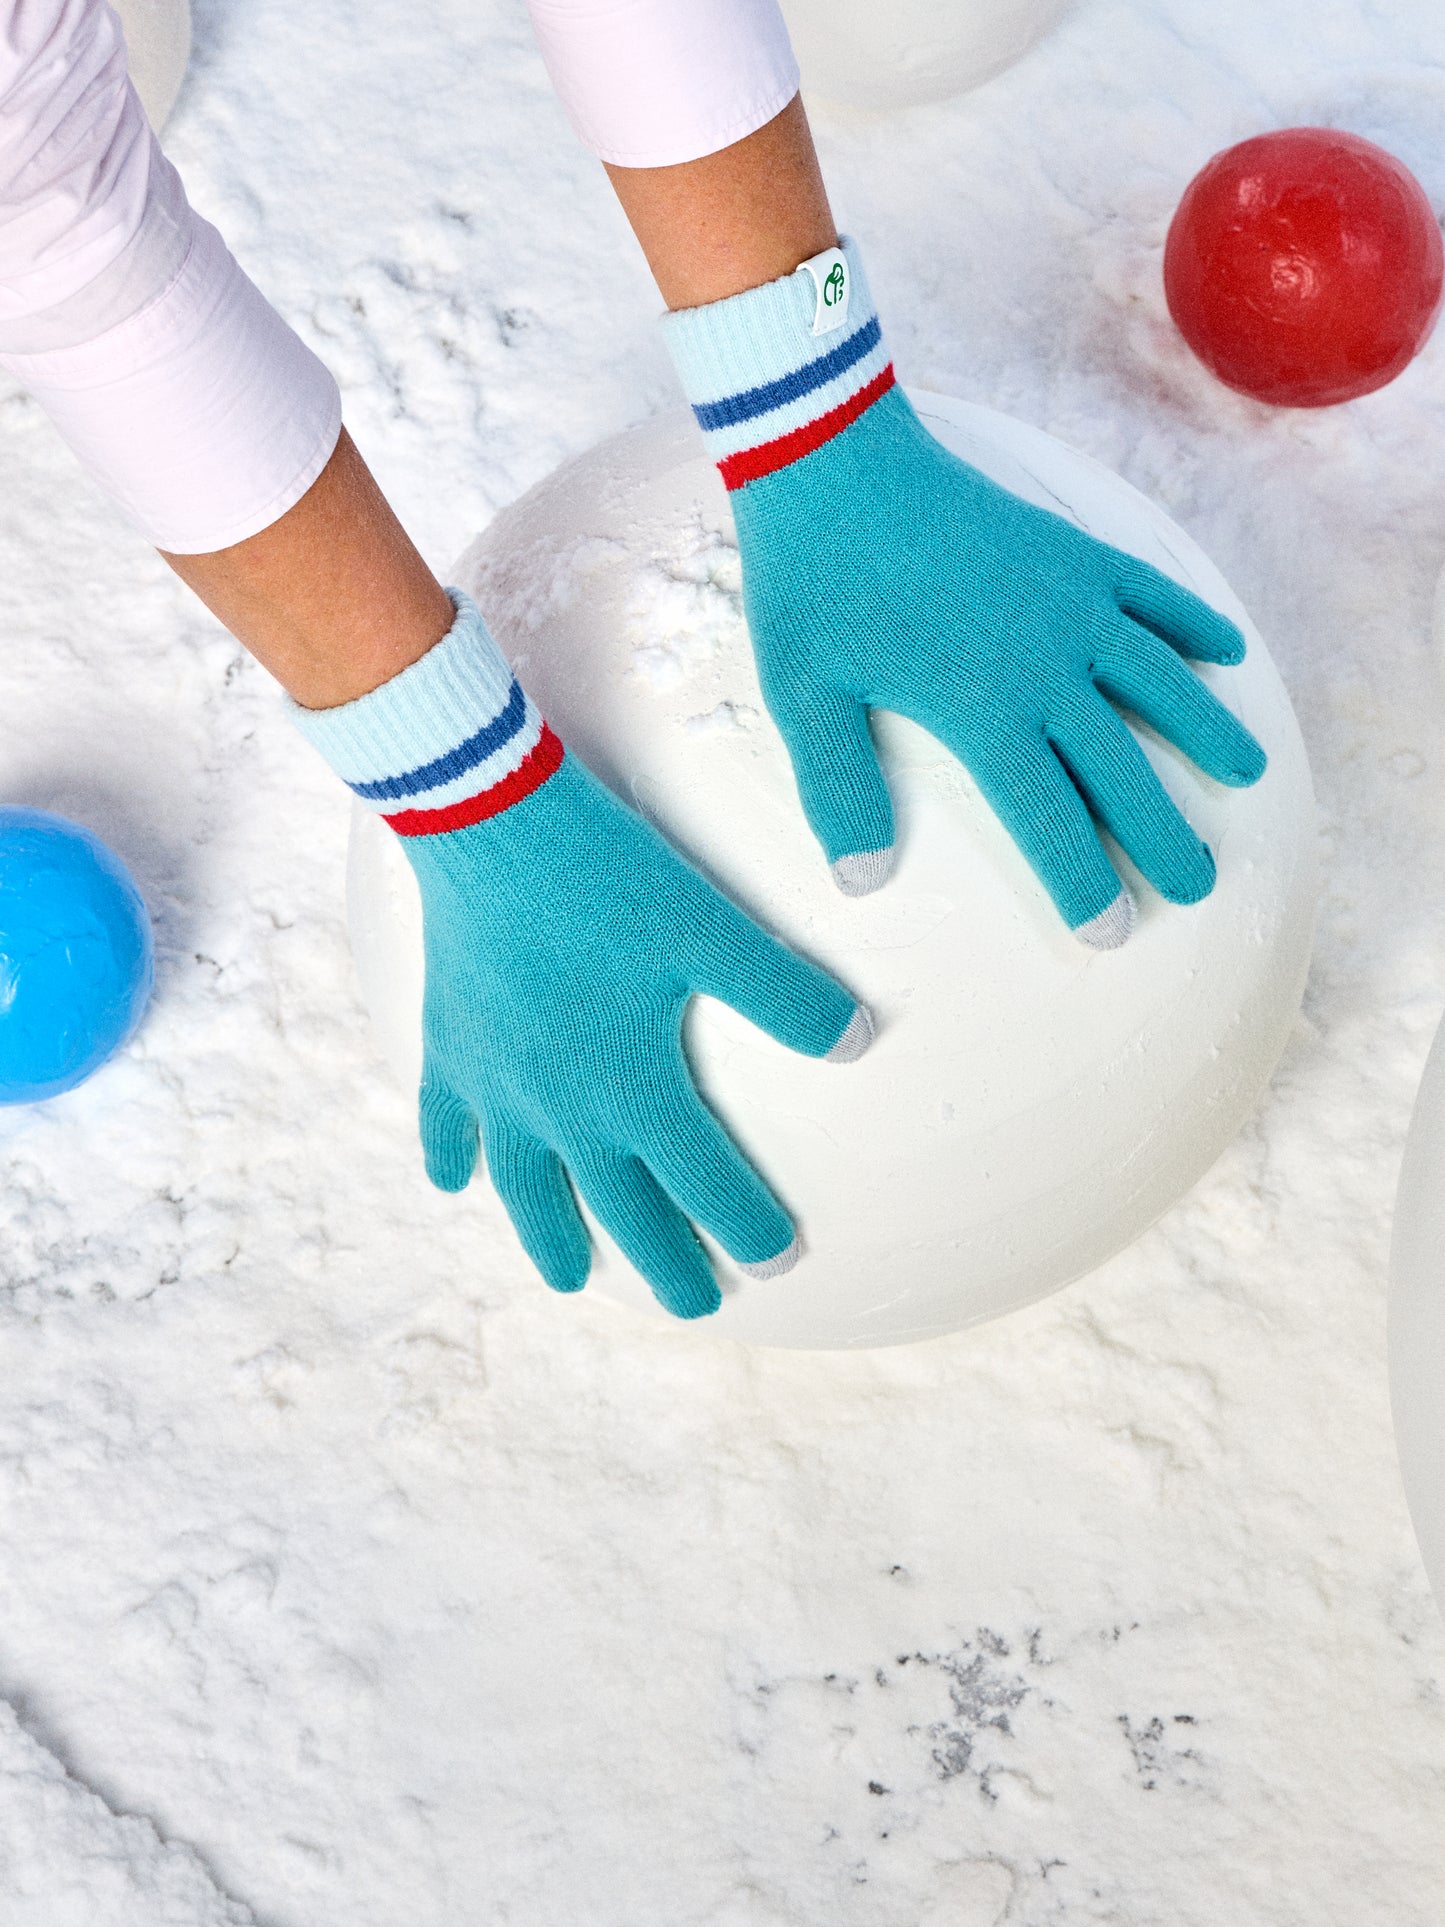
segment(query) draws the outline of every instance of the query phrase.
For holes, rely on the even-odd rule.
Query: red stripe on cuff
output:
[[[778,438],[728,456],[717,464],[726,486],[730,491],[784,467],[812,452],[844,430],[896,382],[891,362],[848,400],[814,420]]]
[[[409,810],[384,816],[384,820],[401,836],[431,835],[468,826],[500,814],[542,786],[563,762],[564,746],[544,720],[537,742],[515,770],[475,796],[438,809]]]

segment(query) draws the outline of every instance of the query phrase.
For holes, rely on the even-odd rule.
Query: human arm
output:
[[[847,1062],[867,1046],[872,1027],[846,991],[756,927],[566,752],[513,678],[476,608],[435,582],[346,435],[309,493],[275,525],[227,551],[167,559],[290,691],[293,719],[359,797],[401,837],[421,888],[426,959],[420,1127],[428,1174],[445,1191],[465,1188],[481,1155],[533,1261],[552,1288],[570,1293],[586,1282],[591,1254],[573,1187],[671,1312],[687,1319],[716,1310],[720,1295],[693,1223],[713,1234],[744,1271],[766,1278],[790,1269],[800,1251],[792,1218],[697,1094],[680,1039],[685,1006],[698,991],[723,998],[794,1050]]]
[[[695,309],[791,274],[801,262],[837,246],[837,230],[802,100],[796,95],[773,119],[727,147],[687,163],[643,168],[603,164],[642,250],[668,310]]]
[[[594,141],[671,313],[663,325],[686,391],[731,495],[743,567],[744,601],[764,695],[792,756],[802,803],[841,889],[857,895],[885,883],[895,861],[893,810],[868,729],[873,708],[896,709],[924,725],[957,755],[1028,858],[1072,931],[1091,948],[1114,948],[1131,933],[1136,907],[1097,833],[1106,828],[1149,882],[1172,902],[1194,903],[1213,887],[1214,859],[1166,795],[1119,711],[1140,716],[1221,783],[1249,784],[1265,766],[1259,747],[1188,665],[1238,662],[1245,646],[1238,630],[1152,570],[1013,497],[943,449],[925,430],[898,387],[855,244],[839,242],[802,104],[795,96],[775,117],[709,153],[685,137],[647,166],[623,165]],[[551,66],[575,76],[571,115],[583,134],[595,120],[587,71],[558,55],[567,27],[598,12],[593,0],[550,0]],[[727,123],[729,78],[699,64],[689,71],[696,128]],[[685,11],[705,16],[710,0],[691,0]]]
[[[167,562],[217,617],[303,707],[320,710],[351,701],[400,673],[442,639],[456,615],[445,591],[420,556],[343,427],[331,457],[311,488],[284,516],[239,544],[193,554],[163,553]]]
[[[498,1188],[549,1284],[576,1290],[591,1262],[573,1183],[671,1310],[692,1317],[716,1308],[718,1291],[693,1223],[707,1227],[740,1263],[771,1276],[797,1257],[793,1222],[697,1095],[680,1041],[684,1007],[696,990],[724,996],[797,1049],[854,1056],[870,1034],[850,995],[756,927],[565,753],[515,683],[477,610],[453,603],[409,541],[342,428],[336,385],[193,210],[139,115],[108,10],[91,0],[37,0],[0,52],[0,362],[28,386],[87,465],[182,576],[290,691],[294,719],[343,777],[402,837],[421,884],[427,958],[422,1136],[429,1173],[449,1191],[468,1181],[482,1141]],[[56,98],[56,77],[81,78]]]

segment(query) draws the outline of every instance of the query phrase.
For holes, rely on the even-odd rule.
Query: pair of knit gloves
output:
[[[1211,891],[1212,855],[1176,810],[1118,711],[1128,708],[1219,782],[1247,786],[1264,771],[1263,750],[1187,665],[1240,662],[1245,642],[1235,626],[1159,572],[1003,490],[930,437],[895,382],[855,246],[846,241],[790,276],[665,321],[681,379],[731,495],[742,561],[745,609],[764,697],[792,757],[802,806],[842,891],[857,896],[884,885],[894,864],[895,820],[867,722],[874,706],[911,716],[955,753],[1029,861],[1078,940],[1103,951],[1128,940],[1136,910],[1095,833],[1101,823],[1165,899],[1192,904]],[[421,886],[426,960],[420,1127],[428,1174],[445,1191],[466,1186],[482,1146],[490,1175],[534,1264],[554,1290],[579,1290],[591,1266],[579,1195],[671,1313],[693,1319],[721,1301],[697,1225],[754,1277],[786,1272],[801,1252],[791,1217],[696,1092],[681,1041],[683,1010],[695,992],[722,999],[790,1048],[841,1063],[859,1057],[873,1037],[869,1014],[827,975],[765,933],[566,752],[515,680],[474,604],[455,592],[456,623],[428,654],[378,689],[338,708],[292,714],[339,775],[400,834]]]

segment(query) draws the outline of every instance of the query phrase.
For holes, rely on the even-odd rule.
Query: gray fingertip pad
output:
[[[1121,947],[1131,936],[1137,924],[1137,907],[1134,899],[1127,890],[1122,890],[1113,902],[1100,914],[1074,929],[1073,934],[1083,945],[1096,950],[1112,950]]]
[[[826,1053],[824,1061],[836,1063],[852,1063],[862,1056],[874,1040],[875,1028],[869,1010],[860,1004],[856,1008],[846,1029],[832,1048]]]
[[[857,897],[869,894],[883,886],[892,875],[896,861],[896,847],[841,856],[832,865],[832,874],[839,889],[847,896]]]
[[[802,1255],[802,1240],[796,1236],[785,1249],[770,1259],[751,1263],[738,1261],[738,1269],[752,1279],[767,1280],[779,1277],[791,1271],[798,1263]]]

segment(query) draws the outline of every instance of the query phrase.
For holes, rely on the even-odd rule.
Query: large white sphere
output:
[[[172,111],[185,76],[191,49],[191,0],[111,0],[125,31],[130,75],[153,128],[160,131]]]
[[[804,90],[847,105],[887,109],[946,98],[980,84],[1014,62],[1065,14],[1072,0],[886,0],[783,0],[783,9],[800,66]]]
[[[1437,584],[1433,607],[1433,631],[1438,663],[1442,673],[1445,674],[1445,571],[1442,572]]]
[[[1445,1612],[1445,1029],[1443,1025],[1428,1059],[1407,1140],[1399,1184],[1393,1230],[1388,1331],[1392,1409],[1405,1489],[1424,1562],[1441,1609]]]
[[[475,593],[528,687],[571,748],[762,920],[830,969],[874,1010],[881,1034],[867,1056],[849,1068],[797,1058],[715,1002],[694,1005],[688,1043],[706,1093],[799,1216],[809,1255],[782,1281],[751,1282],[719,1258],[725,1306],[698,1329],[752,1342],[823,1348],[898,1343],[948,1332],[1045,1295],[1127,1245],[1205,1172],[1256,1106],[1298,1010],[1310,947],[1315,881],[1312,788],[1297,725],[1267,651],[1218,573],[1169,518],[1117,477],[1040,432],[976,406],[915,394],[932,432],[1005,485],[1173,573],[1247,629],[1247,663],[1204,675],[1268,748],[1270,769],[1253,790],[1214,786],[1169,748],[1146,736],[1147,754],[1219,861],[1219,884],[1201,906],[1169,908],[1140,883],[1141,927],[1122,951],[1095,954],[1077,944],[959,765],[919,727],[883,716],[877,728],[899,811],[901,859],[894,881],[871,898],[843,898],[803,819],[783,744],[763,707],[738,599],[738,567],[726,495],[685,411],[625,433],[558,472],[499,518],[459,563],[455,580]],[[349,906],[354,954],[380,1039],[410,1087],[418,1080],[421,971],[418,893],[396,837],[359,806],[353,824]],[[651,1293],[600,1237],[595,1288],[651,1313]]]

